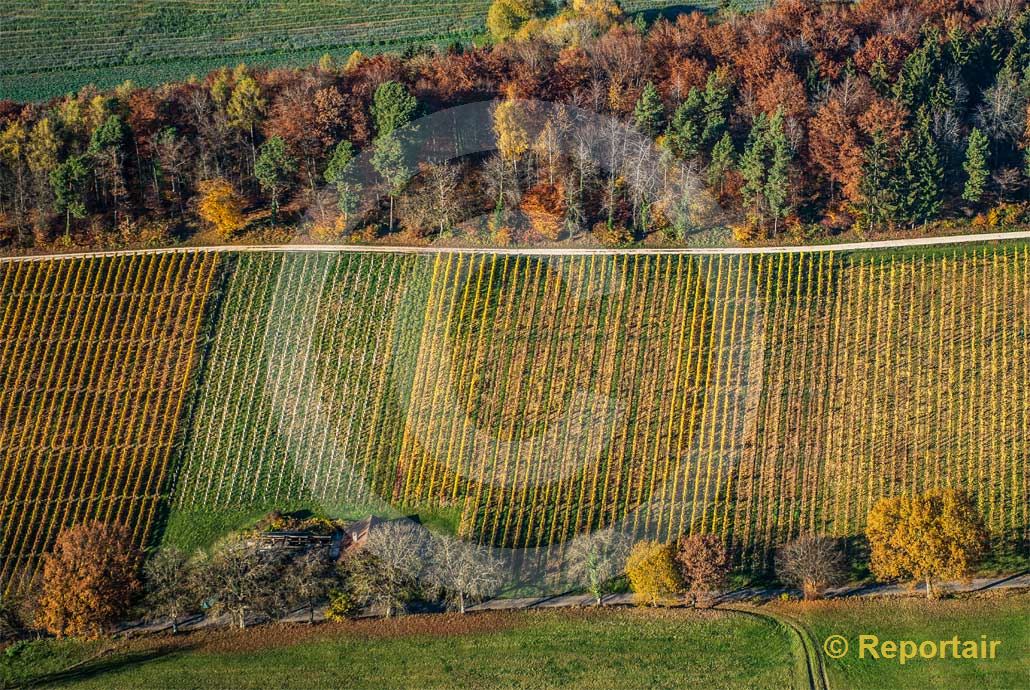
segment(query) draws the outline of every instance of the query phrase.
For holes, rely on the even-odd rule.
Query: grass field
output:
[[[139,537],[195,548],[274,509],[309,509],[339,517],[416,512],[432,526],[481,542],[516,548],[543,547],[545,558],[558,558],[567,539],[585,530],[612,524],[627,532],[670,539],[682,532],[714,532],[743,549],[744,565],[763,566],[775,545],[810,529],[848,537],[862,533],[866,513],[876,498],[939,485],[972,491],[997,544],[1017,544],[1027,535],[1027,449],[1030,445],[1030,248],[1019,244],[900,253],[721,256],[572,256],[345,254],[193,254],[0,265],[0,404],[9,410],[0,429],[0,545],[7,575],[46,548],[62,524],[89,516],[131,520]]]
[[[89,83],[108,89],[128,79],[140,85],[180,79],[238,63],[279,66],[312,64],[325,52],[344,60],[352,49],[373,52],[419,43],[467,42],[484,31],[489,0],[411,0],[405,3],[345,0],[213,0],[169,3],[156,0],[54,0],[47,2],[3,0],[0,5],[0,97],[22,100],[39,100],[72,92]],[[682,4],[669,0],[631,0],[622,4],[629,11],[654,10]],[[696,6],[707,9],[715,4],[709,0],[701,0]]]
[[[439,688],[556,687],[603,688],[676,687],[717,689],[739,687],[786,688],[792,680],[791,652],[784,632],[772,623],[721,614],[693,615],[669,612],[628,611],[608,612],[553,612],[427,617],[381,622],[363,622],[306,629],[302,626],[202,635],[183,640],[146,640],[132,650],[86,667],[46,687],[90,688],[168,687],[301,688]],[[40,647],[24,649],[0,664],[12,678],[38,677],[92,651],[74,643],[52,642]]]
[[[22,644],[0,655],[0,682],[42,681],[42,687],[94,688],[163,687],[309,688],[562,687],[601,688],[640,687],[733,688],[805,687],[803,660],[785,628],[769,621],[735,613],[676,610],[570,610],[419,616],[386,621],[361,621],[313,626],[266,626],[241,632],[222,631],[124,641],[116,652],[90,661],[106,644],[48,640]],[[850,639],[852,650],[839,661],[824,656],[830,687],[862,689],[897,688],[1023,688],[1030,673],[1030,635],[1025,624],[1030,611],[1030,598],[1025,595],[929,602],[922,600],[878,600],[766,605],[765,610],[791,617],[809,630],[820,648],[825,637],[838,634]],[[994,660],[921,659],[903,665],[887,660],[860,659],[852,652],[860,633],[898,640],[980,639],[981,634],[1001,642]],[[82,664],[69,674],[59,672],[77,662]]]
[[[842,634],[850,640],[849,654],[838,660],[824,657],[831,687],[875,690],[888,687],[900,690],[911,688],[1025,688],[1030,678],[1030,629],[1026,624],[1030,617],[1030,597],[1025,595],[928,602],[922,599],[821,602],[803,606],[796,604],[783,608],[803,621],[820,645],[829,635]],[[982,635],[1001,642],[994,659],[929,659],[910,660],[904,665],[886,659],[860,658],[854,653],[858,635],[875,635],[881,640],[949,640],[956,636],[963,640],[980,640]]]

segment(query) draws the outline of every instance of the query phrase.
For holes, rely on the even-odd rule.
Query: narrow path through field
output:
[[[1014,240],[1030,240],[1030,230],[1024,231],[910,238],[848,243],[758,247],[689,247],[667,248],[533,248],[361,245],[336,245],[314,244],[183,246],[166,248],[57,253],[20,256],[0,257],[0,263],[13,262],[44,261],[60,258],[71,259],[126,255],[143,255],[196,252],[233,252],[242,253],[265,252],[295,253],[312,252],[428,254],[454,253],[535,256],[648,255],[730,255],[841,252],[926,246],[932,246]]]
[[[796,661],[799,671],[798,687],[806,687],[810,690],[829,690],[829,685],[820,648],[817,642],[805,626],[791,617],[778,613],[737,605],[717,605],[716,609],[753,617],[770,621],[786,630],[794,639],[792,648],[800,647]]]

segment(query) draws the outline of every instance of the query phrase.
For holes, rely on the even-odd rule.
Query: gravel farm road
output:
[[[618,255],[727,255],[838,252],[976,243],[1015,240],[1030,240],[1030,231],[1007,232],[927,237],[830,244],[754,247],[614,248],[516,248],[424,246],[292,244],[272,245],[241,245],[183,246],[163,248],[44,254],[0,258],[0,263],[43,261],[58,259],[72,259],[113,256],[196,252],[200,253],[215,252],[282,252],[287,253],[308,252],[427,254],[461,253],[535,256]]]

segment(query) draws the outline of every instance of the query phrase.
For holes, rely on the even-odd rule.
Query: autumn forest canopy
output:
[[[422,48],[368,57],[356,52],[344,63],[327,58],[305,69],[226,68],[198,78],[142,89],[128,83],[110,92],[91,89],[44,103],[0,102],[0,244],[7,252],[68,246],[101,247],[156,245],[189,239],[201,242],[286,239],[420,241],[441,237],[498,244],[551,242],[684,243],[702,228],[730,228],[736,241],[800,240],[836,234],[917,233],[929,223],[1001,228],[1026,222],[1030,180],[1030,10],[1019,0],[865,0],[852,4],[786,0],[758,12],[685,13],[651,22],[625,14],[612,0],[577,0],[557,8],[532,0],[496,0],[486,20],[494,41],[482,47]],[[496,100],[481,127],[495,137],[495,150],[453,157],[444,143],[428,138],[420,119],[456,106]],[[600,115],[588,128],[582,125],[582,112]]]

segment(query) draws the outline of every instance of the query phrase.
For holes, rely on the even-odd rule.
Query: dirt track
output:
[[[244,245],[188,246],[166,248],[47,254],[0,258],[0,263],[23,262],[114,256],[197,252],[244,253],[267,252],[292,253],[316,252],[355,253],[433,254],[459,253],[540,256],[641,255],[729,255],[840,252],[925,246],[936,246],[1010,240],[1030,240],[1030,231],[1009,232],[901,239],[833,244],[761,247],[614,248],[512,248],[421,246],[292,244],[276,245]]]

